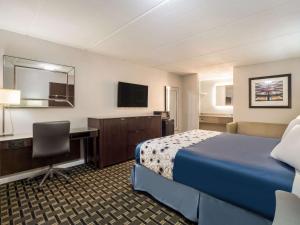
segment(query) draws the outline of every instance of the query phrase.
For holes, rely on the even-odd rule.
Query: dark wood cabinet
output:
[[[101,137],[103,142],[103,146],[109,146],[109,151],[103,152],[103,160],[107,162],[108,164],[112,164],[116,162],[119,162],[126,161],[127,157],[127,156],[126,152],[119,151],[120,148],[124,148],[123,149],[127,147],[126,142],[126,122],[125,120],[117,119],[109,119],[103,121],[103,134]]]
[[[145,123],[146,127],[147,127],[146,131],[146,135],[147,139],[155,138],[157,137],[161,137],[162,135],[161,121],[161,117],[157,117],[157,116],[155,117],[160,119],[158,120],[157,118],[156,120],[152,119],[149,120],[149,118]],[[159,126],[159,130],[158,128]]]
[[[88,126],[91,127],[97,128],[100,130],[99,147],[98,151],[99,159],[99,163],[98,167],[102,168],[107,166],[126,161],[134,158],[134,154],[137,144],[146,140],[154,138],[161,137],[161,116],[141,116],[139,117],[108,118],[88,118]]]
[[[164,136],[173,135],[174,133],[174,120],[172,119],[163,119],[162,122],[162,136]]]

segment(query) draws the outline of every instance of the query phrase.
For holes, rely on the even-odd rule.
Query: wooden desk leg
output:
[[[99,160],[97,148],[97,137],[92,137],[88,138],[85,138],[84,141],[84,159],[85,163],[89,163],[91,162],[93,163],[95,167],[99,168],[98,160]],[[92,147],[92,149],[89,148]],[[92,141],[91,143],[89,142]]]
[[[93,140],[93,162],[95,166],[96,167],[98,168],[99,167],[98,163],[99,161],[99,157],[97,153],[98,152],[97,149],[97,137],[94,137]]]
[[[85,138],[83,139],[84,143],[84,161],[86,165],[88,162],[88,154],[89,142],[89,138]]]

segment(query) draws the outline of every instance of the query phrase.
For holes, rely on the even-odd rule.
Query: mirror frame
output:
[[[69,66],[60,64],[56,64],[42,61],[25,58],[12,56],[8,55],[3,55],[3,88],[5,88],[4,86],[5,70],[5,59],[8,58],[12,58],[24,60],[33,62],[40,63],[47,65],[52,65],[58,67],[68,67],[71,69],[67,72],[57,70],[53,70],[35,67],[33,66],[25,66],[14,64],[12,65],[14,66],[13,70],[13,89],[16,89],[16,69],[17,67],[21,68],[39,70],[65,74],[67,79],[66,88],[66,94],[65,99],[47,98],[21,98],[21,102],[22,100],[39,101],[47,101],[64,102],[70,104],[67,106],[35,106],[31,105],[27,106],[20,104],[22,105],[11,105],[6,107],[9,108],[71,108],[69,107],[74,108],[75,106],[75,67],[73,66]],[[74,101],[74,105],[73,103],[69,101],[69,79],[70,73],[73,73],[74,79],[74,97],[73,95]]]

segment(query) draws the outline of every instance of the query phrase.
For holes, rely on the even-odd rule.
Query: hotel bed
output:
[[[132,183],[135,190],[147,192],[163,203],[183,214],[188,219],[202,225],[217,225],[221,224],[240,225],[269,225],[273,219],[275,210],[275,190],[282,190],[290,192],[297,191],[293,187],[294,181],[300,178],[293,168],[270,157],[270,153],[280,140],[276,139],[200,130],[195,130],[151,140],[138,145],[136,152],[136,162],[132,174]]]

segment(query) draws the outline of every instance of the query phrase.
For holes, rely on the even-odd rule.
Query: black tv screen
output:
[[[127,83],[123,82],[119,82],[118,85],[118,107],[147,107],[148,105],[148,86],[135,84]]]

